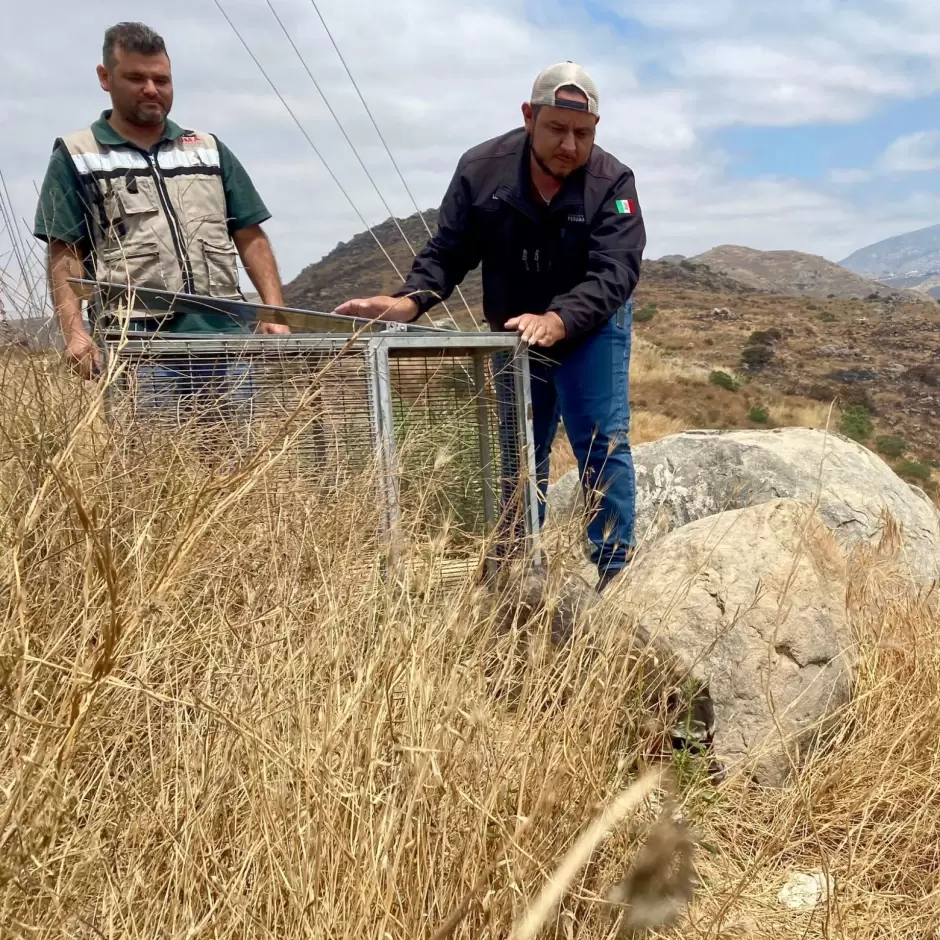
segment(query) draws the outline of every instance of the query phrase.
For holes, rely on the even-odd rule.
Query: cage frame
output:
[[[514,333],[457,331],[399,323],[368,321],[311,311],[295,311],[338,328],[336,332],[293,332],[287,335],[248,333],[155,333],[116,328],[100,331],[107,361],[116,361],[119,372],[122,360],[186,351],[204,355],[221,354],[266,355],[274,357],[293,351],[315,350],[330,355],[352,354],[364,357],[371,408],[371,445],[379,463],[384,538],[390,564],[395,565],[400,555],[402,527],[398,482],[397,445],[392,400],[393,382],[390,362],[397,357],[430,357],[436,353],[471,358],[479,452],[478,463],[486,535],[492,534],[500,514],[500,499],[496,480],[486,398],[486,361],[495,353],[508,353],[512,361],[514,422],[522,502],[525,558],[535,567],[541,566],[539,499],[534,440],[529,347]],[[486,565],[491,573],[496,562],[488,557]]]

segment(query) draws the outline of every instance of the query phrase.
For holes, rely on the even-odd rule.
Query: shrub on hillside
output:
[[[737,392],[741,386],[739,382],[732,376],[725,372],[720,370],[710,372],[709,379],[710,384],[727,390],[733,392]]]
[[[839,393],[839,397],[845,406],[861,406],[870,414],[875,415],[879,413],[870,392],[863,386],[857,385],[841,389]]]
[[[749,419],[753,422],[759,424],[767,424],[769,420],[769,411],[763,405],[753,405],[749,411]]]
[[[879,453],[890,458],[899,458],[907,451],[908,445],[904,438],[894,435],[883,435],[876,438],[876,446]]]
[[[894,468],[898,475],[906,479],[924,482],[931,480],[932,470],[928,464],[918,461],[903,459],[894,464]]]
[[[741,354],[742,363],[748,368],[753,370],[757,370],[761,369],[772,361],[774,357],[774,352],[769,346],[763,345],[753,345],[745,348]]]
[[[803,390],[798,390],[795,394],[802,394],[811,399],[818,401],[830,402],[839,397],[839,393],[833,387],[818,383],[812,383]]]
[[[653,319],[657,311],[656,305],[651,304],[635,311],[633,315],[634,322],[643,323],[648,322]]]
[[[858,405],[851,405],[846,408],[841,417],[840,428],[841,433],[850,438],[859,442],[863,442],[869,439],[874,429],[870,414],[864,406]]]
[[[753,332],[748,340],[748,345],[752,346],[756,345],[771,346],[782,339],[782,334],[776,327],[769,330],[759,331]]]
[[[918,381],[930,387],[940,387],[940,367],[924,364],[920,364],[910,368],[905,372],[903,377],[909,380]]]

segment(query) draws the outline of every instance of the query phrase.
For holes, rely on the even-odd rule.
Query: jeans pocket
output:
[[[623,304],[617,311],[614,316],[613,320],[616,327],[623,331],[630,331],[632,327],[633,311],[633,302],[631,298]]]

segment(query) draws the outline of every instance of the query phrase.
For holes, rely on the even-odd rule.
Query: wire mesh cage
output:
[[[141,433],[148,427],[187,428],[187,434],[215,459],[238,461],[265,449],[279,453],[271,471],[314,487],[348,488],[352,480],[370,475],[377,483],[381,521],[375,536],[395,554],[404,539],[441,543],[448,559],[479,557],[480,539],[489,538],[494,558],[507,551],[526,551],[538,563],[538,493],[535,478],[528,355],[514,335],[403,328],[397,325],[373,325],[367,330],[332,320],[317,324],[331,331],[268,336],[246,333],[217,334],[111,333],[104,336],[111,378],[108,399],[109,419]]]

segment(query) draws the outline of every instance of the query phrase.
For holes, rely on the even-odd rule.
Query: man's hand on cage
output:
[[[528,313],[508,320],[505,325],[507,329],[516,330],[524,342],[530,345],[549,347],[564,339],[566,335],[566,327],[559,315],[552,310],[542,314]]]
[[[260,321],[257,325],[256,332],[263,335],[290,335],[290,329],[287,325],[264,321]]]
[[[101,361],[101,352],[87,332],[83,330],[72,333],[67,340],[65,350],[65,358],[70,369],[82,378],[87,380],[95,377],[99,370]]]
[[[417,303],[411,298],[407,297],[376,296],[370,298],[349,300],[336,308],[333,312],[340,315],[369,319],[378,319],[397,322],[409,322],[415,319],[418,313]]]

